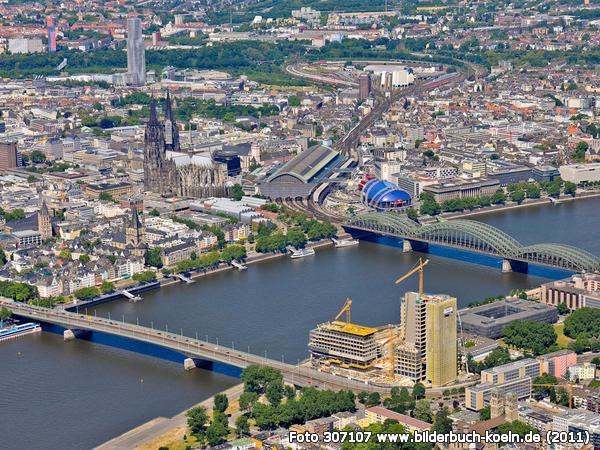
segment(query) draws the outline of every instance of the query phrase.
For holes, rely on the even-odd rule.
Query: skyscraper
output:
[[[371,88],[371,79],[370,74],[366,73],[362,73],[359,77],[359,98],[362,100],[368,97],[369,97]]]
[[[457,299],[446,295],[430,296],[427,303],[426,324],[427,335],[426,354],[427,379],[434,386],[441,386],[454,381],[457,375]]]
[[[436,386],[442,385],[454,380],[457,373],[457,347],[456,324],[457,319],[456,298],[441,294],[440,295],[424,294],[420,295],[416,292],[407,292],[403,298],[401,316],[403,341],[395,350],[395,373],[409,378],[414,381],[422,381],[426,379]]]
[[[0,170],[18,167],[22,165],[21,155],[17,148],[17,141],[5,141],[0,143]]]
[[[146,81],[145,49],[142,34],[141,19],[137,18],[128,18],[127,23],[127,59],[128,65],[127,80],[128,84],[139,86],[144,85]]]
[[[48,16],[47,19],[47,27],[48,47],[48,51],[51,52],[55,52],[57,51],[56,42],[56,33],[54,21],[54,17]]]

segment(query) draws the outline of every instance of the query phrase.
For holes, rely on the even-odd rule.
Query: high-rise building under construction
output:
[[[446,295],[440,295],[431,297],[427,303],[426,322],[427,337],[426,342],[426,379],[434,386],[442,386],[455,380],[457,373],[457,299]]]
[[[416,292],[407,292],[403,300],[401,314],[401,320],[403,341],[394,349],[395,365],[394,374],[410,378],[415,382],[428,380],[434,385],[442,385],[456,378],[457,339],[456,332],[456,298],[443,295],[420,294]]]

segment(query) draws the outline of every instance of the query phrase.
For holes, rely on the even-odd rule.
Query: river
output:
[[[559,278],[565,274],[552,269],[532,268],[528,274],[517,273],[501,274],[499,260],[455,251],[449,259],[447,249],[433,248],[430,254],[403,253],[393,239],[362,241],[359,246],[337,249],[330,247],[318,249],[315,256],[293,261],[286,257],[252,265],[245,272],[227,271],[199,279],[192,285],[178,284],[143,294],[144,302],[132,303],[121,300],[99,306],[87,313],[152,326],[209,340],[288,362],[295,362],[307,357],[308,332],[318,323],[333,319],[348,296],[352,299],[352,322],[373,326],[399,321],[399,299],[405,291],[417,289],[418,277],[414,276],[397,286],[394,281],[413,267],[420,256],[431,260],[425,269],[424,284],[426,292],[451,294],[457,297],[460,305],[489,296],[509,293],[512,289],[533,288],[549,278]],[[91,339],[64,343],[61,335],[47,331],[0,344],[0,389],[3,407],[0,428],[4,448],[90,448],[157,416],[170,416],[236,383],[235,370],[223,366],[184,372],[180,355],[158,351],[160,358],[144,355],[145,347],[128,344],[134,352],[105,345],[116,342],[111,337],[94,335]],[[554,206],[543,205],[477,216],[472,218],[496,226],[517,238],[523,244],[550,242],[569,243],[600,255],[600,242],[597,238],[600,221],[600,199],[585,199]],[[487,265],[472,264],[473,257]]]

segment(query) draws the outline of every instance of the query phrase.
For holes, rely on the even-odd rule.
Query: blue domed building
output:
[[[398,210],[410,207],[411,203],[411,196],[406,192],[397,188],[397,186],[390,182],[377,179],[371,179],[361,184],[362,188],[362,193],[361,197],[362,203],[372,207],[380,211],[389,211]]]

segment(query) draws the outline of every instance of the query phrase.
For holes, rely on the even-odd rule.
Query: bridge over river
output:
[[[440,245],[502,258],[502,270],[506,272],[514,270],[525,271],[529,263],[576,272],[600,271],[600,258],[582,249],[559,243],[544,243],[524,246],[513,237],[499,229],[485,223],[464,219],[448,220],[422,225],[401,214],[392,212],[374,212],[354,217],[343,225],[348,231],[357,230],[395,237],[403,239],[404,251],[419,250],[426,250],[428,244]]]
[[[214,361],[241,368],[251,365],[267,365],[281,371],[284,380],[297,386],[311,386],[319,388],[348,389],[358,392],[363,391],[372,392],[389,393],[390,387],[373,384],[322,371],[300,364],[290,364],[213,343],[171,332],[113,320],[73,313],[57,309],[48,309],[25,304],[0,297],[0,307],[5,307],[13,312],[15,316],[29,319],[39,322],[54,324],[66,328],[64,335],[66,341],[93,332],[101,332],[155,345],[173,350],[186,356],[184,367],[189,370],[195,367],[199,360]],[[435,388],[430,392],[438,392]]]

